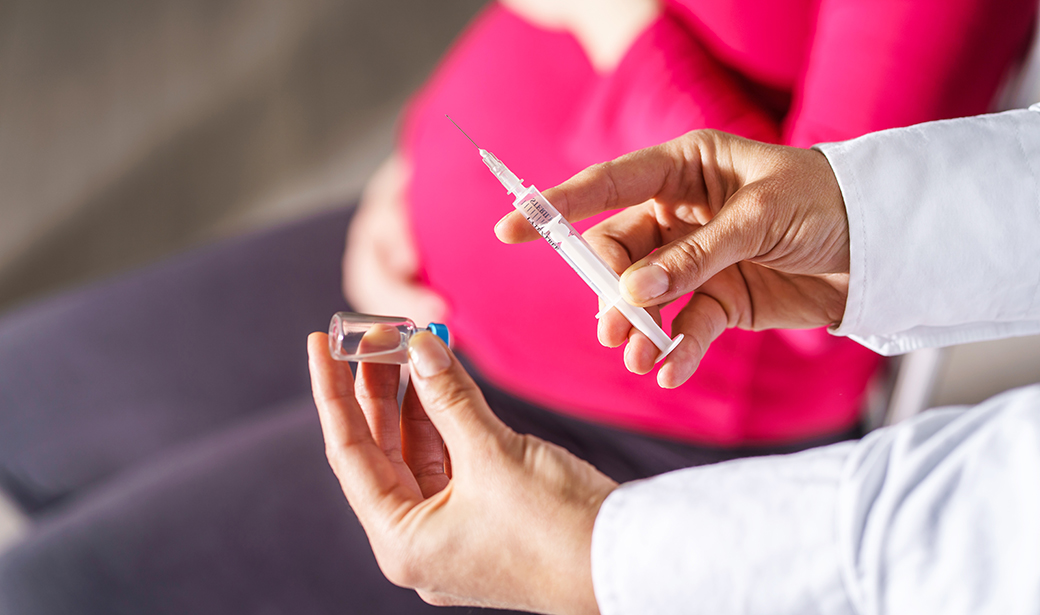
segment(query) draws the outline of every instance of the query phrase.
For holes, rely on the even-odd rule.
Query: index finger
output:
[[[630,207],[653,199],[673,201],[683,198],[689,199],[691,187],[697,193],[701,185],[699,148],[693,139],[681,139],[634,152],[613,160],[591,166],[559,185],[544,192],[544,196],[570,222],[578,221],[602,212]],[[518,211],[513,211],[498,222],[494,230],[499,239],[506,243],[519,243],[539,238],[538,233]]]
[[[332,358],[329,353],[327,334],[313,332],[308,338],[308,351],[313,395],[318,411],[329,462],[339,480],[343,491],[362,524],[367,526],[367,520],[403,513],[422,497],[403,484],[389,459],[374,439],[365,416],[355,398],[354,385],[349,366]]]

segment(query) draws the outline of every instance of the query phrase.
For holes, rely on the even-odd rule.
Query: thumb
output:
[[[475,440],[503,433],[509,429],[492,412],[478,387],[443,341],[430,332],[421,332],[413,337],[409,344],[409,358],[413,387],[429,418],[443,438],[457,464],[459,459]]]
[[[697,228],[691,233],[664,246],[629,267],[621,276],[621,290],[628,302],[641,306],[656,305],[676,299],[696,289],[722,270],[740,261],[758,256],[766,239],[767,231],[760,216],[748,214],[745,201],[755,198],[746,189],[742,189],[706,224]]]

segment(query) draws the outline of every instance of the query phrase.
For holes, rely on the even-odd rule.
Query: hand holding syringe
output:
[[[682,333],[671,339],[645,309],[631,305],[622,298],[619,286],[619,276],[591,247],[573,227],[534,186],[523,187],[522,181],[491,153],[481,148],[466,135],[479,151],[483,161],[510,194],[516,196],[513,205],[601,299],[602,308],[596,318],[599,318],[612,308],[616,308],[633,326],[649,338],[660,351],[656,361],[660,361],[679,345],[683,337]]]

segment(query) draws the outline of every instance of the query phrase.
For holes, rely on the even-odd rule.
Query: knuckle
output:
[[[767,187],[759,187],[747,192],[746,196],[742,199],[740,208],[731,213],[732,219],[731,224],[746,231],[735,237],[729,237],[731,241],[736,240],[740,241],[740,247],[743,251],[755,255],[760,255],[766,253],[769,245],[774,242],[768,229],[772,227],[768,222],[775,213],[775,197]]]
[[[673,275],[673,289],[686,292],[691,281],[700,279],[703,265],[707,258],[706,249],[693,237],[687,237],[673,244],[673,249],[668,252],[665,265]]]
[[[767,189],[762,188],[748,190],[746,196],[741,202],[743,203],[740,212],[743,222],[750,222],[766,213],[770,208],[773,200]]]
[[[325,446],[325,452],[326,458],[331,468],[338,474],[340,468],[346,464],[346,456],[344,446],[332,443],[327,443]]]
[[[604,187],[606,191],[606,195],[604,200],[605,204],[605,209],[612,210],[619,208],[620,196],[619,190],[614,172],[615,162],[604,163],[603,174],[604,180]]]
[[[435,411],[451,410],[472,403],[477,394],[475,387],[471,382],[461,382],[457,379],[450,376],[450,372],[440,376],[436,386],[432,389],[428,410]]]
[[[604,210],[618,209],[619,197],[618,187],[616,182],[615,171],[617,167],[617,161],[612,160],[599,163],[591,166],[582,171],[575,177],[580,183],[595,187],[598,195],[595,200],[600,203]]]
[[[699,362],[700,358],[705,355],[710,345],[710,340],[702,339],[705,334],[703,330],[692,326],[684,342],[688,344],[686,353],[688,361]]]
[[[623,273],[634,261],[632,255],[625,245],[618,239],[612,236],[604,235],[602,239],[598,239],[589,243],[600,257],[617,273]]]

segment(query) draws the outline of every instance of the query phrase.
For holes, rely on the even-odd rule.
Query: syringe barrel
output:
[[[634,327],[646,335],[662,352],[658,360],[662,358],[676,346],[679,338],[672,341],[645,309],[627,303],[620,295],[618,274],[602,259],[573,227],[537,189],[532,186],[519,194],[513,205],[579,275],[604,303],[618,309]]]
[[[534,186],[530,186],[517,195],[513,205],[544,238],[543,228],[554,218],[561,215],[549,201]]]
[[[573,268],[580,273],[584,273],[583,277],[589,285],[607,305],[611,305],[620,311],[633,326],[644,334],[663,352],[670,349],[672,341],[645,309],[630,304],[621,297],[619,286],[619,276],[598,255],[579,234],[575,233],[561,241],[560,253],[571,263]],[[561,221],[573,231],[573,228],[565,221]]]

